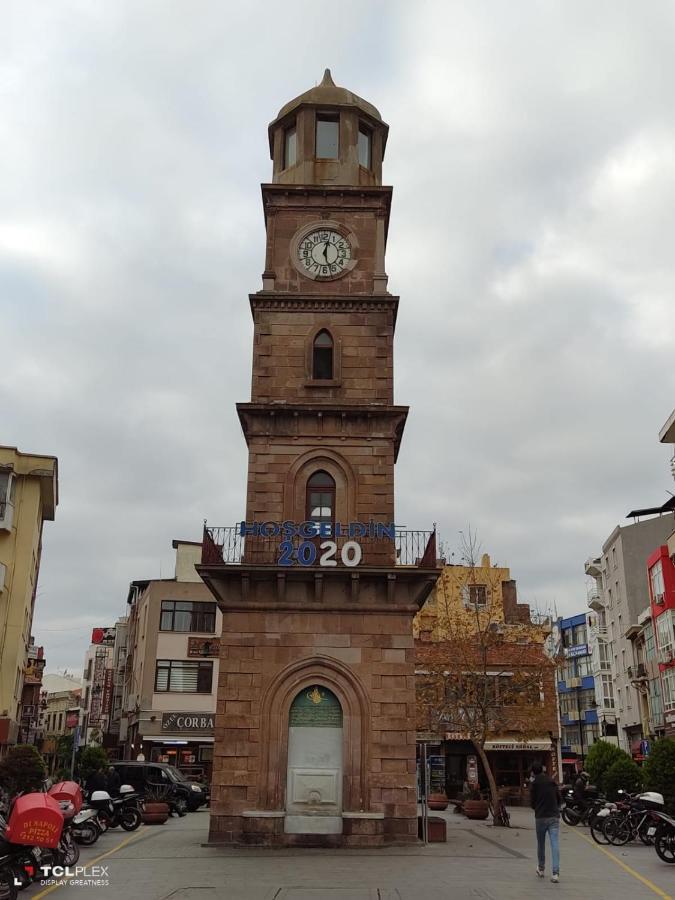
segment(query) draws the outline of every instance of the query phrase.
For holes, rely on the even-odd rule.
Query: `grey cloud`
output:
[[[110,623],[122,610],[129,580],[171,572],[171,538],[199,538],[202,519],[227,523],[243,515],[247,458],[233,404],[249,397],[252,329],[246,294],[259,288],[265,245],[259,183],[272,177],[265,128],[282,104],[317,81],[329,64],[337,81],[374,102],[391,126],[384,176],[395,188],[388,252],[390,290],[401,295],[396,347],[397,401],[412,406],[397,471],[397,520],[417,529],[436,521],[450,547],[470,521],[494,559],[511,566],[523,598],[570,613],[585,608],[583,564],[631,506],[659,501],[672,483],[656,432],[673,407],[672,337],[675,272],[670,245],[675,204],[675,61],[669,45],[675,11],[664,1],[639,8],[626,4],[373,3],[203,4],[172,8],[150,1],[89,7],[78,3],[12,4],[0,39],[4,90],[0,120],[0,186],[0,295],[3,307],[3,442],[60,458],[61,500],[56,521],[47,526],[34,632],[46,647],[49,667],[80,665],[89,626]]]

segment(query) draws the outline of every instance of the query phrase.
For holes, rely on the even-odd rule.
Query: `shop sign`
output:
[[[29,658],[27,661],[24,671],[24,684],[41,684],[42,680],[43,670],[45,666],[45,659]]]
[[[103,716],[108,715],[111,709],[113,689],[113,672],[112,668],[107,668],[105,671],[102,704],[102,708],[101,710]]]
[[[547,751],[551,749],[551,741],[541,741],[531,740],[533,741],[486,741],[484,745],[485,751],[516,751],[520,750],[529,751]]]
[[[460,741],[469,740],[470,738],[469,733],[457,732],[445,732],[445,741]]]
[[[479,780],[478,777],[478,761],[476,755],[470,755],[467,757],[466,770],[466,779],[468,784],[477,784]]]
[[[220,640],[217,638],[202,638],[190,637],[188,640],[188,658],[199,658],[218,657],[220,652]]]
[[[162,718],[162,731],[177,732],[199,732],[212,734],[214,729],[214,713],[194,713],[176,712],[174,713],[163,713]]]
[[[115,642],[115,635],[116,631],[115,627],[110,627],[106,628],[96,628],[92,629],[91,644],[113,646]]]
[[[75,728],[79,723],[79,708],[78,710],[66,711],[65,724],[65,728]]]
[[[582,656],[589,655],[588,647],[587,643],[565,648],[564,651],[564,655],[568,658],[574,658]]]
[[[297,523],[288,520],[283,522],[239,522],[239,533],[241,537],[281,538],[278,548],[279,554],[277,564],[281,566],[312,566],[317,564],[323,567],[334,567],[338,565],[338,557],[345,567],[357,567],[362,559],[362,548],[359,539],[364,538],[371,540],[396,540],[396,523],[383,523],[371,521],[367,523],[339,523],[306,521]],[[345,538],[349,539],[339,546],[333,538]],[[300,538],[300,543],[294,542],[291,538]],[[317,547],[316,539],[324,539]]]

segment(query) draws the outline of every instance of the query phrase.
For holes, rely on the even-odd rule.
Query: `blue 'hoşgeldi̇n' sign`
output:
[[[310,566],[317,564],[328,568],[338,564],[336,557],[339,552],[342,564],[348,567],[358,566],[362,559],[361,538],[376,540],[394,540],[396,535],[396,523],[381,523],[371,521],[367,523],[354,522],[345,524],[340,523],[309,521],[298,523],[287,520],[283,522],[239,522],[239,533],[241,537],[280,538],[278,565],[287,566],[297,565]],[[348,538],[340,547],[334,539]],[[317,545],[316,538],[325,539]]]

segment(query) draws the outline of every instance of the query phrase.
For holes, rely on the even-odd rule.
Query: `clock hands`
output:
[[[323,254],[326,261],[327,264],[328,260],[327,251],[330,245],[330,244],[329,240],[326,240],[324,247]]]

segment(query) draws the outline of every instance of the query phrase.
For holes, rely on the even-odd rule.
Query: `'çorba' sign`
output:
[[[358,566],[362,559],[362,549],[359,537],[374,540],[394,540],[396,535],[396,523],[339,523],[306,521],[301,523],[285,521],[280,523],[276,522],[239,522],[239,532],[241,537],[250,536],[265,538],[280,538],[278,565],[287,566],[297,565],[310,566],[317,564],[326,567],[338,566],[337,555],[344,566],[351,567]],[[334,538],[348,538],[340,547]],[[326,538],[320,544],[317,539]]]
[[[214,725],[214,715],[211,713],[194,713],[175,712],[171,713],[163,713],[162,718],[162,731],[179,732],[200,732],[209,734],[213,733]]]

